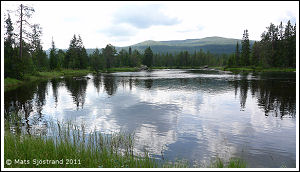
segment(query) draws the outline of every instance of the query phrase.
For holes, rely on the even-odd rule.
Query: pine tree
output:
[[[150,47],[149,47],[145,49],[144,56],[144,65],[149,66],[147,67],[152,67],[153,59],[153,53]]]
[[[50,59],[49,57],[50,63],[50,69],[53,70],[57,68],[58,61],[57,59],[57,55],[55,45],[52,37],[52,47],[50,51]]]
[[[113,65],[114,60],[116,53],[115,47],[110,44],[108,44],[104,49],[103,47],[102,51],[104,59],[104,65],[106,69],[111,68]]]
[[[13,32],[14,28],[9,13],[8,16],[6,20],[5,21],[6,26],[5,24],[6,31],[4,41],[4,64],[5,62],[4,69],[5,67],[4,73],[4,77],[9,77],[18,78],[18,71],[17,67],[20,60],[17,60],[16,55],[17,57],[17,50],[14,45],[15,43],[14,35],[16,35]]]
[[[103,66],[100,52],[98,48],[96,48],[96,49],[91,56],[91,65],[92,69],[96,71],[97,72],[103,68]]]
[[[240,60],[241,62],[240,57],[240,52],[239,48],[239,44],[238,41],[236,45],[235,56],[235,65],[238,66],[240,65]]]
[[[250,53],[250,49],[249,36],[247,28],[245,31],[244,29],[244,32],[242,42],[242,48],[241,57],[242,63],[241,65],[245,66],[249,66],[250,64],[250,59],[249,61]]]
[[[260,59],[259,54],[260,54],[259,49],[259,43],[255,41],[252,47],[251,64],[255,66],[258,66],[259,64]]]

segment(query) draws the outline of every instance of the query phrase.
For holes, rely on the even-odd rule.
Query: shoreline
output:
[[[26,75],[23,80],[18,80],[14,78],[4,78],[4,92],[15,89],[20,86],[30,82],[39,81],[46,79],[59,78],[57,77],[68,76],[81,76],[86,75],[90,73],[96,73],[95,71],[86,69],[82,70],[64,69],[63,70],[57,71],[41,72],[37,72],[37,74],[31,75]],[[175,66],[171,67],[153,67],[150,69],[213,69],[225,71],[230,71],[234,73],[247,72],[296,72],[296,68],[272,68],[252,67],[233,67],[229,68],[223,67],[218,67],[214,66],[210,67],[187,67],[189,66],[182,67],[178,67]],[[139,69],[135,67],[125,67],[123,68],[111,68],[107,70],[101,70],[97,73],[102,73],[123,72],[135,72],[139,71]]]

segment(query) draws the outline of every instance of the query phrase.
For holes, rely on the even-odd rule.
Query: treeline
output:
[[[138,67],[141,65],[145,65],[149,67],[197,67],[206,65],[215,66],[237,67],[250,66],[275,67],[296,67],[296,23],[293,27],[289,20],[284,28],[282,21],[278,27],[271,23],[267,30],[261,34],[261,41],[256,42],[250,47],[248,30],[244,30],[241,46],[237,43],[235,53],[229,54],[213,54],[208,51],[206,53],[202,50],[191,53],[187,51],[182,51],[178,53],[153,53],[150,47],[146,48],[144,52],[140,52],[137,50],[132,50],[129,46],[128,50],[123,49],[117,52],[115,47],[109,44],[104,48],[95,50],[92,54],[88,55],[80,35],[74,35],[70,42],[67,52],[56,48],[52,37],[52,45],[50,53],[48,57],[41,44],[42,29],[39,24],[30,25],[30,31],[24,29],[24,25],[29,23],[30,15],[23,15],[33,13],[34,9],[20,4],[17,15],[23,19],[15,22],[20,28],[19,34],[14,30],[13,23],[8,13],[5,22],[5,26],[6,30],[4,44],[4,59],[5,65],[4,76],[19,79],[23,79],[25,75],[33,75],[40,71],[47,71],[65,69],[89,69],[97,71],[105,70],[114,67]]]
[[[243,35],[241,51],[237,42],[235,53],[230,55],[227,62],[228,67],[252,66],[271,67],[289,67],[296,68],[296,24],[293,26],[289,20],[284,28],[282,21],[278,27],[271,23],[269,27],[267,27],[267,31],[264,31],[261,35],[261,41],[255,42],[250,48],[248,31],[246,29]]]

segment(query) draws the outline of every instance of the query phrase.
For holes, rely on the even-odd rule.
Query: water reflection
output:
[[[87,79],[85,78],[75,78],[67,77],[69,78],[65,78],[64,82],[65,82],[66,87],[70,92],[73,98],[74,103],[76,104],[77,109],[77,111],[81,103],[81,107],[82,109],[85,101],[86,93],[87,83]]]
[[[111,95],[115,94],[115,93],[117,89],[117,85],[115,79],[115,77],[110,75],[104,75],[103,77],[104,87],[107,93],[107,94],[111,96]]]
[[[53,96],[55,100],[55,107],[57,107],[58,99],[58,87],[59,87],[61,83],[61,79],[60,79],[54,78],[56,79],[51,79],[51,81],[50,81],[52,85],[53,95]]]
[[[271,77],[267,79],[247,79],[248,75],[247,74],[242,76],[239,80],[229,81],[233,84],[235,91],[235,96],[240,89],[240,98],[241,110],[245,109],[247,97],[248,90],[250,89],[252,97],[256,97],[258,106],[263,110],[266,116],[273,115],[281,118],[285,116],[295,117],[296,111],[296,89],[295,78],[288,78],[284,80],[275,79]]]
[[[97,90],[97,92],[98,94],[101,86],[101,74],[97,74],[93,76],[93,82],[94,86]]]
[[[136,134],[136,150],[141,153],[145,147],[151,154],[160,155],[163,151],[169,158],[178,157],[206,160],[213,155],[228,156],[238,154],[242,150],[247,151],[245,159],[257,164],[255,156],[267,156],[260,151],[272,152],[279,159],[283,157],[291,160],[295,160],[295,138],[296,94],[295,74],[246,74],[236,75],[214,71],[161,70],[150,72],[125,72],[110,74],[88,75],[93,79],[89,81],[87,77],[70,77],[29,84],[5,93],[5,119],[11,122],[13,117],[8,112],[16,111],[20,117],[22,126],[14,127],[16,131],[25,132],[30,134],[39,133],[47,134],[50,119],[61,119],[66,121],[70,120],[76,124],[85,123],[90,130],[96,129],[102,132],[111,131],[125,131]],[[279,160],[269,160],[273,163],[265,162],[275,166]]]
[[[153,84],[153,80],[151,79],[147,79],[143,82],[145,82],[145,87],[149,89],[151,89],[151,88]]]

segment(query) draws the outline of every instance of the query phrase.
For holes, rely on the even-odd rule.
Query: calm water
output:
[[[155,70],[151,72],[122,72],[109,74],[93,75],[77,78],[62,78],[26,85],[15,90],[5,93],[5,118],[10,118],[7,112],[14,110],[19,110],[24,125],[19,130],[33,134],[37,132],[47,134],[49,121],[69,121],[77,125],[85,124],[88,131],[97,130],[104,133],[124,131],[135,134],[136,151],[142,152],[146,148],[154,157],[160,157],[162,153],[169,160],[184,158],[199,164],[209,162],[212,158],[217,156],[221,158],[239,157],[245,160],[249,167],[279,167],[283,165],[290,167],[296,167],[296,117],[296,77],[296,73],[234,74],[211,70]]]

